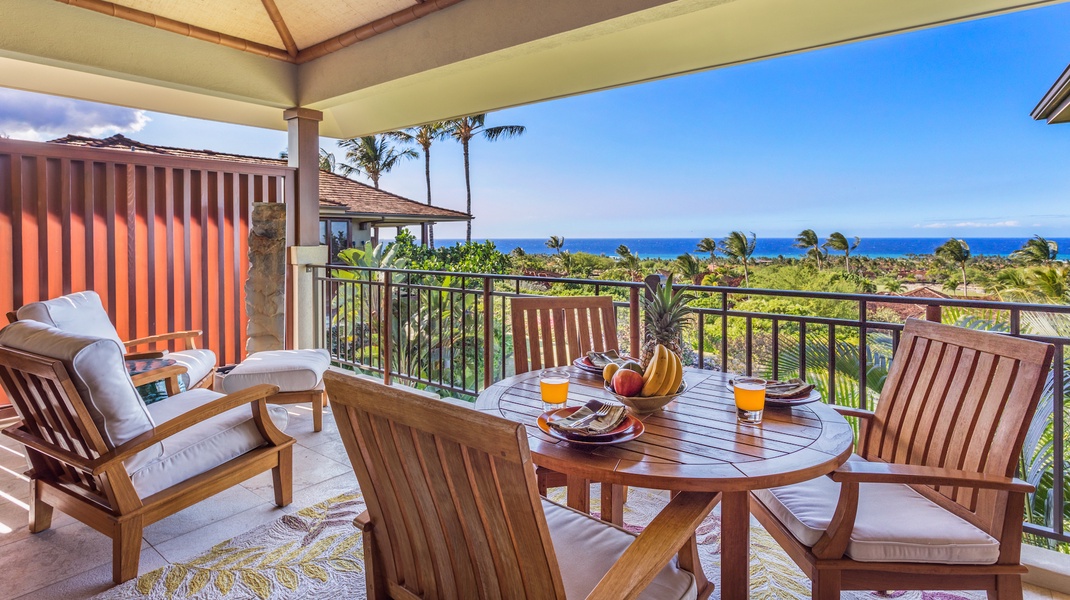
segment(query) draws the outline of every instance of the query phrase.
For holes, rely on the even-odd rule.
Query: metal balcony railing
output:
[[[1020,474],[1039,488],[1029,501],[1024,527],[1031,542],[1070,550],[1070,491],[1067,419],[1068,395],[1066,343],[1070,342],[1070,306],[975,300],[701,286],[687,286],[697,315],[683,334],[684,362],[693,367],[761,375],[775,379],[797,377],[816,385],[826,402],[870,410],[874,408],[908,315],[1052,343],[1055,347],[1054,366],[1023,451]],[[654,274],[642,282],[630,282],[330,266],[314,267],[317,342],[340,364],[395,380],[471,398],[494,382],[513,374],[509,298],[522,295],[610,295],[615,299],[620,347],[639,357],[641,349],[641,295],[660,278]]]

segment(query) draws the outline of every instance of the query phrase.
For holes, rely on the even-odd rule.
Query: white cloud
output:
[[[0,132],[13,138],[37,141],[44,141],[69,134],[97,137],[140,131],[151,120],[144,111],[40,94],[0,88]]]
[[[1022,226],[1020,222],[1016,220],[1004,220],[1006,221],[993,222],[989,223],[973,221],[969,221],[954,223],[939,222],[935,223],[916,224],[912,227],[917,228],[941,229],[948,228],[989,228],[1012,227],[1018,227]]]

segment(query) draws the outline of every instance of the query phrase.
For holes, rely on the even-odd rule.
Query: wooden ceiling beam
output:
[[[424,0],[418,4],[386,16],[314,45],[301,50],[297,55],[296,62],[301,64],[321,57],[421,18],[431,13],[444,9],[457,3],[462,0]]]
[[[304,49],[298,48],[274,0],[261,0],[278,32],[286,50],[281,49],[113,3],[106,0],[55,0],[62,3],[213,43],[286,62],[301,64],[313,60],[375,36],[456,4],[462,0],[420,0],[413,6],[391,14]]]
[[[299,51],[293,37],[274,0],[261,0],[287,51],[291,58],[295,58]]]
[[[204,28],[102,0],[55,0],[58,2],[108,15],[201,40],[287,62],[294,62],[294,57],[280,49]]]

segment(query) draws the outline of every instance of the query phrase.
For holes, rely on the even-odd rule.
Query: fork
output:
[[[589,426],[593,422],[605,416],[608,416],[612,408],[609,404],[603,404],[599,409],[592,414],[582,418],[571,425],[572,428],[576,428]]]

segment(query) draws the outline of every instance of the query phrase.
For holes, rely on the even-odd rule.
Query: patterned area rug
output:
[[[365,599],[362,545],[359,534],[352,526],[353,519],[366,508],[360,493],[356,492],[334,498],[282,518],[270,525],[255,529],[218,545],[195,559],[158,569],[97,596],[98,600],[209,598],[289,599],[304,598],[328,598]],[[810,598],[809,582],[765,530],[752,521],[751,550],[751,598],[796,600]],[[668,501],[668,493],[642,489],[630,489],[624,517],[629,529],[639,532]],[[701,562],[707,575],[718,584],[720,513],[716,509],[697,529]],[[842,596],[854,600],[893,598],[905,600],[982,600],[983,594],[963,592],[892,592],[885,594],[849,592]],[[555,490],[550,499],[563,502],[563,490]]]

